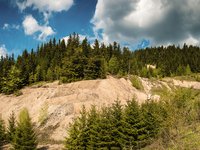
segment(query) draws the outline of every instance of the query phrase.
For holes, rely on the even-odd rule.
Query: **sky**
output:
[[[47,41],[51,38],[62,39],[67,39],[69,35],[74,32],[79,33],[81,39],[86,36],[91,43],[97,38],[98,40],[107,44],[115,41],[134,50],[140,48],[144,48],[150,46],[158,46],[162,45],[166,46],[171,44],[182,45],[185,43],[199,46],[200,42],[200,0],[0,0],[0,55],[3,56],[13,53],[18,56],[25,49],[29,50],[34,49],[40,44]]]

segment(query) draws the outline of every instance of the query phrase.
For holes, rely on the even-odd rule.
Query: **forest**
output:
[[[195,73],[200,72],[200,48],[196,46],[189,46],[185,44],[182,48],[173,45],[165,47],[162,46],[158,47],[154,47],[133,51],[126,47],[122,47],[116,41],[112,44],[106,45],[95,39],[94,44],[90,44],[86,37],[83,41],[80,41],[78,34],[75,33],[70,35],[68,41],[52,39],[49,42],[39,45],[36,50],[25,50],[15,59],[14,55],[3,57],[0,60],[0,93],[11,94],[17,91],[27,85],[42,81],[50,81],[59,80],[64,83],[72,82],[81,80],[100,79],[106,78],[106,75],[111,74],[109,75],[124,76],[130,74],[148,78],[153,77],[159,78],[168,76],[187,75],[191,73]],[[155,69],[147,68],[147,64],[155,66]]]

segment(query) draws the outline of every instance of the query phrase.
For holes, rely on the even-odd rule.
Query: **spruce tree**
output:
[[[20,89],[22,85],[21,72],[16,66],[12,66],[8,73],[8,76],[2,79],[4,80],[2,89],[3,93],[8,94],[13,94],[11,93],[15,92]]]
[[[87,128],[88,130],[87,125],[87,114],[85,106],[83,106],[81,112],[80,111],[80,116],[78,117],[79,129],[80,134],[79,135],[77,140],[79,148],[78,146],[78,149],[82,150],[81,149],[85,150],[86,149],[88,144],[88,141]]]
[[[24,108],[20,113],[19,116],[19,123],[18,121],[17,126],[14,141],[12,144],[14,149],[17,150],[36,150],[37,144],[37,139],[36,134],[34,130],[33,123],[32,125],[31,119],[29,115],[28,110]]]
[[[125,124],[123,114],[123,109],[121,104],[119,100],[118,100],[112,105],[111,110],[111,124],[112,122],[111,132],[113,140],[113,142],[112,147],[114,148],[118,148],[122,149],[124,148],[126,143],[126,139],[124,127]]]
[[[152,101],[151,101],[144,103],[142,106],[142,111],[144,119],[146,134],[147,132],[146,139],[146,144],[148,144],[151,139],[155,138],[159,132],[161,128],[161,120],[163,119],[161,115],[159,103]]]
[[[137,149],[142,147],[142,144],[141,144],[146,137],[146,132],[145,128],[144,119],[143,119],[141,110],[139,105],[135,99],[134,97],[131,101],[128,101],[125,110],[125,124],[126,122],[124,129],[125,127],[127,145],[126,146],[126,147],[131,148]]]
[[[64,145],[66,150],[75,150],[79,149],[79,147],[78,138],[80,133],[78,120],[79,119],[75,118],[72,123],[70,123],[68,131],[68,135],[65,139]]]
[[[9,118],[8,123],[7,133],[8,139],[8,140],[11,144],[14,140],[16,128],[16,120],[14,112],[12,112]]]
[[[65,140],[65,148],[68,150],[75,150],[73,149],[85,150],[87,148],[88,144],[88,138],[89,138],[87,134],[87,114],[85,106],[83,106],[81,112],[80,111],[80,116],[75,119],[73,123],[71,123],[68,132],[68,136]]]
[[[100,120],[99,127],[100,125],[99,140],[98,145],[99,149],[108,149],[110,150],[113,144],[114,144],[113,137],[111,129],[112,129],[111,115],[111,111],[110,108],[106,107],[102,107],[100,115]]]
[[[1,148],[5,143],[6,138],[5,129],[4,121],[0,118],[0,150]]]
[[[91,109],[88,114],[87,123],[87,130],[88,140],[88,144],[87,149],[98,149],[99,136],[100,128],[99,126],[100,120],[99,114],[97,110],[96,111],[96,106],[92,106]]]

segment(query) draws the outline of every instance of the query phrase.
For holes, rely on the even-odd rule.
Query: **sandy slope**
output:
[[[46,123],[42,128],[43,129],[53,128],[51,136],[54,140],[63,140],[64,136],[66,136],[66,129],[69,123],[74,116],[78,114],[83,103],[88,109],[90,105],[96,105],[100,108],[102,106],[106,105],[111,105],[114,101],[118,99],[124,104],[135,96],[141,102],[147,98],[146,93],[139,91],[134,88],[129,80],[125,80],[124,78],[118,79],[111,77],[106,78],[108,79],[99,80],[93,80],[83,81],[67,84],[63,84],[59,85],[58,82],[48,83],[43,86],[38,88],[34,87],[27,87],[22,89],[23,95],[17,97],[12,95],[10,96],[0,95],[0,112],[2,115],[3,119],[7,119],[10,113],[14,110],[17,114],[23,107],[27,107],[34,122],[39,126],[38,121],[39,116],[42,108],[48,105],[48,119]]]
[[[22,89],[23,95],[17,97],[12,95],[8,96],[0,95],[0,113],[3,119],[7,120],[8,117],[12,111],[16,111],[16,115],[25,106],[29,111],[33,121],[39,128],[40,130],[49,135],[49,138],[54,140],[59,141],[63,140],[66,135],[66,130],[70,121],[71,121],[74,116],[78,115],[82,105],[85,105],[88,110],[91,105],[95,105],[98,107],[111,105],[115,100],[119,99],[123,105],[126,101],[132,99],[134,96],[141,103],[145,101],[150,94],[153,97],[151,94],[151,88],[157,86],[160,84],[164,84],[168,87],[168,83],[184,87],[192,87],[200,89],[200,82],[190,82],[174,80],[168,80],[164,81],[152,82],[148,79],[140,78],[144,87],[144,91],[140,91],[134,88],[129,80],[123,79],[125,78],[117,79],[110,76],[106,79],[81,81],[67,84],[63,84],[59,85],[57,81],[52,83],[48,83],[40,87],[33,86]],[[38,123],[38,119],[41,114],[41,109],[47,107],[47,122],[42,126]]]

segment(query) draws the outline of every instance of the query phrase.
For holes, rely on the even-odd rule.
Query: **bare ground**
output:
[[[116,99],[120,100],[122,104],[125,104],[127,100],[131,100],[134,96],[140,104],[145,101],[150,94],[153,97],[150,92],[152,87],[158,86],[162,81],[154,83],[147,79],[140,78],[144,87],[144,91],[140,91],[134,88],[129,80],[123,78],[119,79],[114,78],[110,76],[106,79],[103,79],[82,81],[66,84],[61,84],[60,86],[58,81],[51,83],[47,83],[40,87],[34,86],[27,87],[21,90],[23,94],[17,97],[13,95],[8,96],[4,95],[0,95],[0,113],[5,121],[13,110],[17,116],[20,110],[25,107],[29,110],[32,120],[35,124],[42,134],[40,138],[43,142],[44,148],[49,149],[61,149],[63,140],[66,135],[66,131],[70,121],[71,123],[72,118],[78,115],[83,104],[88,110],[91,105],[96,105],[99,109],[103,106],[107,106],[111,105]],[[188,82],[184,81],[172,80],[172,81],[168,79],[162,82],[162,84],[169,85],[167,84],[171,83],[178,86],[187,87],[192,87],[200,89],[200,82]],[[39,119],[44,113],[46,120],[41,126]]]

